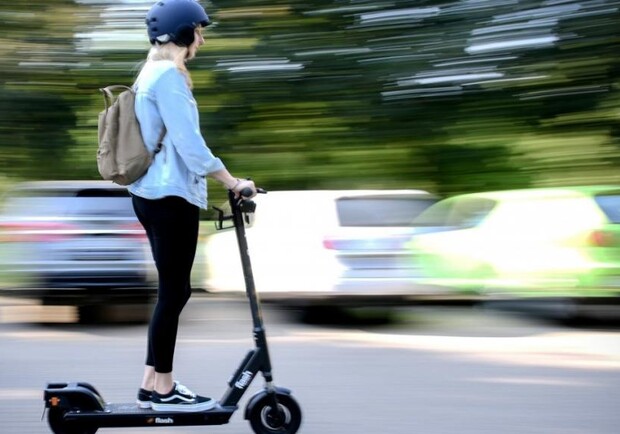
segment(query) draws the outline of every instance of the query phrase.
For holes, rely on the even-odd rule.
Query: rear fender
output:
[[[69,410],[75,409],[91,411],[104,410],[105,402],[96,389],[88,383],[77,382],[75,383],[48,383],[44,393],[44,399],[46,408]]]

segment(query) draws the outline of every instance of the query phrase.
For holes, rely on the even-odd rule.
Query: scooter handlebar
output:
[[[230,204],[232,208],[237,208],[243,213],[253,213],[256,207],[255,202],[250,199],[253,194],[252,188],[246,187],[240,191],[237,198],[232,190],[229,190],[229,196]],[[267,191],[261,188],[256,188],[257,193],[267,193]]]
[[[248,187],[246,187],[240,191],[240,196],[245,197],[243,198],[248,198],[252,196],[252,189]],[[261,194],[265,194],[268,192],[264,189],[259,187],[257,188],[256,189],[257,193]]]

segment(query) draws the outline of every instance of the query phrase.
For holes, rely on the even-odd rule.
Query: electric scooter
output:
[[[271,365],[260,305],[255,288],[245,232],[245,222],[249,221],[248,215],[255,211],[256,203],[246,198],[252,193],[244,190],[238,199],[230,190],[227,197],[233,214],[228,215],[222,210],[214,207],[219,215],[217,229],[225,229],[223,221],[232,220],[238,244],[253,323],[253,335],[255,347],[249,351],[229,380],[227,389],[215,407],[209,410],[193,412],[166,412],[140,408],[134,403],[106,403],[95,387],[85,382],[66,382],[48,383],[44,393],[45,408],[47,409],[49,425],[54,434],[94,434],[99,428],[207,425],[219,425],[228,423],[232,415],[238,408],[238,403],[259,371],[265,379],[265,387],[249,399],[245,409],[245,417],[256,434],[295,434],[300,427],[302,417],[301,408],[288,389],[274,385]],[[261,193],[267,193],[261,189],[257,189]]]

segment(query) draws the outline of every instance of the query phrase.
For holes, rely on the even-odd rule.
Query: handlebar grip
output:
[[[253,194],[253,192],[251,188],[249,187],[247,187],[243,189],[238,193],[243,197],[251,197]]]
[[[252,192],[251,188],[247,187],[243,189],[242,189],[239,194],[243,197],[250,197],[252,196]],[[257,186],[256,191],[257,193],[262,194],[266,194],[267,192],[265,189],[258,187]]]

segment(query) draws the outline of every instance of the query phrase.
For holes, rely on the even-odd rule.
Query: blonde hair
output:
[[[152,46],[147,56],[147,61],[169,60],[173,62],[181,72],[185,75],[187,83],[190,89],[193,87],[192,79],[186,65],[185,60],[188,53],[188,47],[181,47],[171,42],[163,44],[156,44]]]

